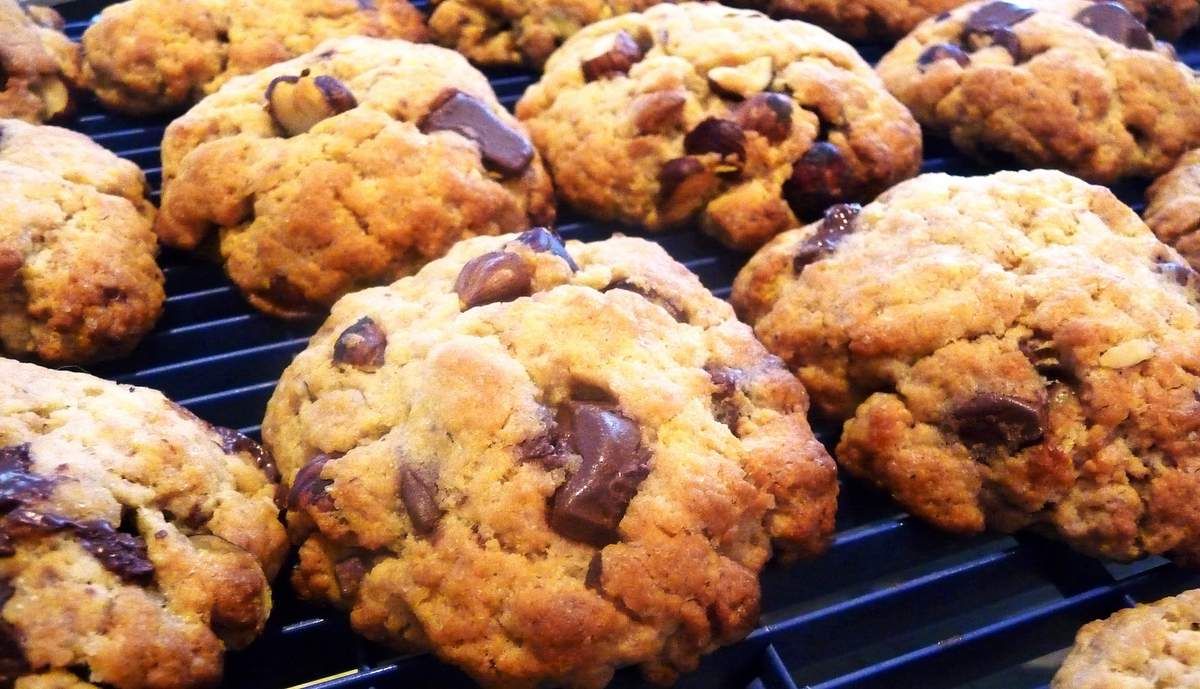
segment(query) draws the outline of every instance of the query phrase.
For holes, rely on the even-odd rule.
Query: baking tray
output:
[[[685,689],[725,687],[772,689],[1034,689],[1046,686],[1080,625],[1126,606],[1200,586],[1200,575],[1185,572],[1157,557],[1132,565],[1107,565],[1035,536],[987,535],[967,540],[938,533],[901,512],[887,497],[846,479],[843,483],[835,541],[826,557],[788,568],[770,565],[763,575],[763,614],[760,626],[743,642],[710,655],[678,684]],[[218,267],[188,254],[167,250],[161,256],[168,296],[164,318],[130,358],[88,369],[99,376],[159,389],[209,421],[256,435],[276,378],[319,324],[287,324],[265,317],[248,306]],[[295,599],[284,571],[275,590],[275,607],[265,633],[249,649],[227,656],[226,689],[317,689],[468,688],[474,685],[460,672],[427,655],[401,656],[355,637],[340,614]],[[144,168],[156,198],[161,177],[159,145],[168,118],[137,119],[111,115],[86,102],[69,125]],[[734,275],[746,258],[691,230],[649,235],[693,271],[718,295],[726,298]],[[924,170],[974,175],[991,171],[962,159],[943,143],[928,141]],[[528,72],[504,70],[488,72],[500,99],[510,108],[535,76]],[[68,21],[67,33],[77,38],[106,1],[81,0],[58,5]],[[615,228],[589,222],[566,210],[558,226],[564,237],[587,240],[607,237]],[[1194,35],[1176,44],[1182,58],[1194,67],[1200,64],[1200,37]],[[1128,203],[1140,209],[1144,184],[1126,184],[1115,190]],[[636,670],[618,672],[614,687],[642,686]],[[882,53],[878,47],[862,46],[863,55],[873,61]],[[836,429],[817,429],[827,443],[835,440]]]

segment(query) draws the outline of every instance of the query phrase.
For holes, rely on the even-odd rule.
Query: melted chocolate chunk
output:
[[[0,514],[6,513],[25,504],[48,499],[57,481],[55,478],[31,473],[32,461],[29,444],[0,448]]]
[[[792,174],[783,187],[784,196],[795,215],[802,220],[807,220],[847,196],[849,166],[837,145],[827,142],[817,142],[794,164]]]
[[[333,481],[321,477],[322,470],[329,461],[337,459],[337,457],[325,454],[318,454],[299,470],[293,480],[291,490],[288,497],[288,507],[293,510],[314,510],[322,512],[331,512],[334,508],[334,500],[327,490]]]
[[[454,288],[467,309],[497,302],[506,302],[532,294],[532,274],[525,262],[519,255],[510,252],[496,251],[478,256],[465,264],[456,281]]]
[[[724,366],[707,366],[706,370],[714,387],[712,397],[714,417],[736,433],[737,424],[740,417],[740,406],[736,399],[736,394],[744,374],[740,370]]]
[[[724,159],[745,160],[745,134],[740,125],[732,120],[709,117],[701,122],[684,137],[684,150],[691,155],[698,155],[710,153],[716,153]]]
[[[488,105],[473,96],[455,89],[449,89],[436,100],[432,109],[419,123],[419,129],[425,133],[436,131],[452,131],[475,142],[479,146],[485,166],[505,177],[514,177],[523,174],[533,160],[535,150],[525,135],[499,118]]]
[[[965,28],[968,32],[986,33],[999,28],[1010,28],[1036,14],[1036,10],[1016,3],[1001,1],[988,3],[976,10],[966,21]]]
[[[939,43],[929,47],[919,56],[917,63],[920,70],[924,71],[929,67],[942,60],[950,59],[956,62],[961,66],[967,66],[970,62],[970,56],[958,46],[946,43]]]
[[[1155,46],[1154,38],[1144,25],[1121,4],[1114,2],[1098,2],[1082,10],[1075,16],[1075,20],[1100,35],[1134,49],[1153,50]]]
[[[633,66],[644,58],[644,52],[635,39],[628,33],[620,30],[614,37],[613,44],[607,51],[593,58],[583,61],[581,68],[587,81],[593,81],[604,78],[626,75]]]
[[[73,524],[73,529],[82,546],[98,560],[104,567],[124,580],[145,582],[153,576],[154,568],[148,557],[146,544],[142,538],[119,532],[104,520],[90,520]]]
[[[650,287],[637,284],[627,279],[621,279],[610,284],[601,291],[605,292],[616,290],[623,290],[632,292],[659,306],[669,313],[677,322],[688,323],[686,311],[668,298]]]
[[[829,208],[816,232],[800,246],[793,259],[793,269],[796,274],[802,273],[805,267],[822,259],[834,250],[845,236],[853,232],[855,228],[855,222],[862,209],[858,204],[842,204]]]
[[[335,575],[342,597],[351,598],[355,596],[368,570],[365,560],[361,557],[353,556],[337,562],[334,566]]]
[[[400,498],[416,533],[422,536],[428,536],[435,531],[441,516],[441,512],[436,501],[436,482],[423,475],[418,469],[405,465],[400,468]]]
[[[574,273],[580,269],[567,250],[560,236],[551,229],[543,227],[535,227],[519,235],[517,240],[529,247],[534,251],[544,253],[548,252],[562,259]]]
[[[271,482],[278,482],[281,477],[273,457],[264,447],[250,438],[233,429],[222,427],[213,427],[221,441],[222,450],[227,454],[246,453],[254,460],[255,464],[266,476]]]
[[[1062,360],[1057,348],[1053,342],[1041,337],[1031,337],[1020,342],[1019,346],[1022,352],[1038,373],[1049,381],[1067,381],[1073,379],[1073,374],[1070,368]]]
[[[1044,438],[1043,409],[1039,403],[1007,395],[987,392],[978,394],[955,407],[951,412],[951,425],[955,433],[968,445],[992,448],[1005,448],[1014,452],[1039,442]]]
[[[596,545],[615,542],[620,521],[639,487],[650,471],[650,455],[642,445],[640,430],[636,423],[618,412],[600,405],[576,402],[570,404],[572,441],[582,459],[579,469],[559,488],[553,499],[550,516],[550,526],[566,537]]]
[[[565,466],[574,452],[571,441],[569,423],[562,423],[553,419],[545,432],[521,442],[516,449],[518,457],[521,461],[530,461],[539,463],[546,470],[554,470]]]
[[[343,331],[335,343],[333,351],[333,362],[341,364],[345,364],[363,369],[374,369],[383,365],[387,346],[387,335],[371,317],[363,317]]]
[[[791,98],[782,94],[768,92],[754,95],[737,106],[733,112],[733,119],[742,129],[757,132],[772,143],[780,143],[789,137],[792,127],[792,116],[794,108]]]

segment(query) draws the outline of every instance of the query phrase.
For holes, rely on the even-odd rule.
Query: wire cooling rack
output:
[[[843,483],[834,544],[825,557],[789,568],[770,566],[763,576],[764,597],[762,623],[744,642],[712,654],[678,684],[685,689],[731,687],[753,689],[1039,689],[1046,686],[1080,625],[1126,606],[1200,586],[1200,575],[1184,572],[1158,558],[1126,566],[1101,563],[1034,536],[984,536],[968,540],[939,534],[899,511],[886,497],[848,480]],[[279,373],[304,346],[317,324],[287,324],[262,316],[246,304],[219,268],[193,256],[168,250],[160,257],[167,277],[167,311],[155,330],[129,359],[91,368],[91,372],[114,380],[157,388],[211,422],[255,434]],[[227,657],[226,689],[319,689],[472,688],[465,675],[428,655],[400,656],[355,637],[339,614],[296,600],[282,574],[275,593],[275,608],[265,634],[248,649]],[[161,176],[159,146],[168,118],[134,119],[111,115],[87,103],[68,124],[145,169],[156,199]],[[685,230],[649,236],[692,270],[719,296],[727,297],[733,277],[746,259],[696,232]],[[991,171],[961,158],[945,145],[930,140],[924,170],[974,175]],[[534,77],[531,73],[509,70],[488,73],[503,103],[511,107]],[[60,5],[72,37],[78,37],[106,1],[80,0]],[[567,214],[558,227],[565,237],[586,240],[607,237],[612,229]],[[1176,45],[1184,61],[1200,66],[1200,39],[1194,36]],[[1115,191],[1139,210],[1144,184],[1126,184]],[[638,674],[627,669],[617,675],[614,687],[641,686]],[[881,51],[864,46],[863,55],[875,60]],[[835,440],[827,428],[822,440]]]

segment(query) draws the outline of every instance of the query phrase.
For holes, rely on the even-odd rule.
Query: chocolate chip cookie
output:
[[[409,279],[348,295],[284,375],[268,408],[263,434],[290,488],[289,527],[300,544],[300,563],[292,581],[303,594],[349,609],[354,628],[369,638],[407,650],[430,649],[492,687],[602,687],[619,666],[638,665],[657,682],[694,668],[701,654],[744,636],[756,620],[759,598],[757,574],[774,549],[788,556],[817,554],[832,530],[837,488],[832,461],[809,431],[806,393],[796,380],[699,281],[655,244],[623,236],[598,243],[563,242],[547,229],[465,241]]]
[[[846,421],[836,455],[844,469],[887,490],[910,511],[944,529],[962,533],[1029,528],[1062,539],[1085,553],[1121,560],[1161,553],[1200,567],[1200,434],[1200,280],[1178,253],[1158,241],[1136,215],[1107,190],[1054,171],[1032,171],[973,178],[928,175],[895,187],[868,207],[838,206],[818,223],[781,235],[753,258],[734,282],[733,303],[770,351],[782,357],[806,385],[820,413]]]
[[[224,649],[246,646],[261,631],[270,609],[269,581],[279,567],[288,544],[275,502],[277,473],[269,456],[254,442],[232,430],[212,427],[153,391],[0,359],[0,685],[22,687],[92,687],[88,682],[118,689],[174,689],[215,686],[220,679]]]
[[[594,24],[575,35],[548,61],[543,79],[529,89],[516,108],[549,165],[561,197],[596,218],[641,224],[652,230],[695,222],[731,247],[750,249],[841,201],[866,199],[917,171],[921,156],[921,131],[904,107],[886,92],[870,68],[851,47],[818,28],[796,21],[773,21],[760,13],[690,2],[682,5],[666,4]]]
[[[327,39],[356,35],[421,41],[426,35],[423,16],[406,0],[129,0],[106,7],[83,37],[85,82],[106,107],[133,114],[150,114],[184,106],[212,92],[234,76],[248,74],[308,52]]]
[[[156,230],[165,244],[191,249],[213,234],[229,275],[256,308],[280,317],[303,317],[322,313],[344,293],[411,274],[462,237],[516,231],[554,218],[552,184],[522,126],[500,106],[485,77],[454,52],[434,46],[358,37],[329,41],[311,53],[229,83],[168,127],[163,144],[164,193]]]
[[[12,356],[36,358],[51,363],[76,363],[119,356],[130,351],[157,320],[164,301],[163,276],[156,263],[157,242],[152,229],[154,207],[145,200],[145,179],[136,165],[119,158],[81,134],[55,127],[34,125],[17,120],[0,120],[0,351]]]
[[[1162,241],[1173,246],[1187,259],[1192,267],[1200,270],[1200,149],[1196,149],[1183,156],[1175,167],[1151,186],[1147,192],[1147,206],[1144,216],[1146,222]]]
[[[1176,58],[1170,45],[1155,42],[1147,28],[1119,4],[1086,0],[1020,0],[971,3],[920,26],[884,57],[877,68],[890,90],[908,105],[927,131],[949,137],[963,152],[992,164],[1058,168],[1097,182],[1110,183],[1125,177],[1151,177],[1166,171],[1183,153],[1200,143],[1200,79]]]
[[[1120,611],[1106,620],[1091,623],[1080,630],[1075,645],[1051,685],[1051,689],[1101,689],[1166,687],[1184,689],[1200,686],[1200,591],[1189,591],[1178,596]]]
[[[15,0],[0,0],[0,118],[16,118],[33,122],[41,122],[61,117],[72,109],[72,90],[80,78],[80,61],[79,46],[68,39],[61,31],[63,24],[62,18],[51,8],[23,5]]]

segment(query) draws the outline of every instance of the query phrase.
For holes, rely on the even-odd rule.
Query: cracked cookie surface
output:
[[[234,431],[212,427],[153,391],[0,358],[0,684],[26,689],[104,686],[119,689],[169,689],[215,686],[220,679],[224,649],[247,645],[261,630],[270,609],[269,581],[280,565],[288,543],[278,514],[274,465],[259,446]]]
[[[773,550],[791,557],[822,552],[833,527],[837,487],[832,461],[809,431],[806,392],[723,303],[656,245],[630,238],[564,245],[546,229],[522,234],[466,240],[410,278],[345,297],[284,375],[268,407],[263,433],[290,488],[289,525],[301,557],[292,581],[303,594],[347,609],[357,632],[404,650],[432,650],[490,687],[602,687],[619,666],[640,665],[647,677],[662,682],[694,667],[702,653],[745,636],[757,619],[758,572]]]
[[[33,122],[40,122],[62,117],[72,109],[72,89],[80,79],[80,48],[62,33],[62,18],[52,9],[45,7],[26,7],[15,0],[0,0],[0,118],[15,118]]]
[[[83,37],[85,83],[107,107],[132,114],[149,114],[181,107],[213,92],[233,76],[251,73],[308,52],[327,39],[356,35],[421,41],[427,35],[422,14],[405,0],[129,0],[106,7]]]
[[[1183,156],[1175,167],[1155,182],[1147,192],[1147,207],[1144,214],[1145,221],[1161,240],[1171,245],[1187,258],[1193,268],[1200,269],[1200,148]]]
[[[0,119],[0,349],[10,355],[56,363],[82,362],[116,357],[128,352],[151,329],[163,309],[163,275],[156,263],[157,242],[152,229],[154,208],[145,198],[145,177],[135,164],[121,159],[83,135],[60,128]]]
[[[921,25],[881,60],[877,69],[890,90],[907,105],[928,132],[946,136],[962,151],[990,164],[1012,160],[1023,167],[1054,167],[1101,184],[1127,177],[1150,177],[1163,173],[1185,152],[1200,142],[1200,84],[1194,72],[1177,60],[1170,45],[1155,42],[1144,26],[1118,4],[1075,0],[1024,0],[1020,2],[974,2]]]
[[[554,218],[552,184],[521,125],[499,104],[485,77],[457,53],[435,46],[357,37],[330,41],[305,56],[232,81],[171,124],[163,141],[164,195],[156,229],[165,244],[191,250],[215,232],[227,273],[256,307],[279,317],[319,315],[344,293],[408,275],[464,237],[520,230]]]
[[[1080,630],[1074,646],[1051,685],[1051,689],[1154,689],[1158,687],[1185,689],[1200,686],[1200,591],[1192,590],[1178,596],[1120,611],[1105,620],[1090,623]]]
[[[782,357],[806,385],[818,411],[846,423],[836,455],[842,467],[890,492],[908,510],[942,528],[961,533],[1030,528],[1062,540],[1088,554],[1123,560],[1163,553],[1191,566],[1200,565],[1200,449],[1194,431],[1200,421],[1200,322],[1197,275],[1109,191],[1054,171],[1035,171],[971,178],[928,175],[895,187],[866,208],[840,207],[820,223],[781,235],[752,259],[735,281],[732,302],[769,350]]]
[[[920,130],[905,108],[890,95],[854,49],[821,29],[796,21],[774,21],[759,13],[708,4],[662,5],[594,24],[572,37],[548,62],[543,79],[529,89],[516,107],[554,176],[560,198],[598,219],[640,224],[652,230],[692,223],[734,248],[751,249],[838,201],[867,198],[917,172],[921,156]]]

